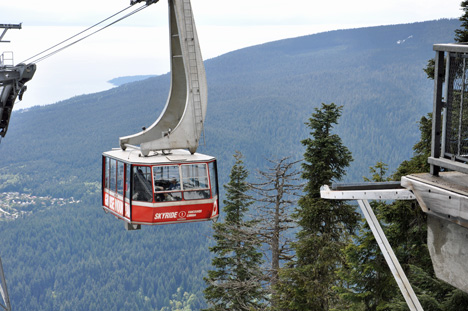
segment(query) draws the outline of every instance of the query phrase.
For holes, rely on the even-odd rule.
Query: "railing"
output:
[[[428,159],[431,166],[431,174],[438,175],[441,168],[459,171],[464,173],[468,173],[468,124],[468,44],[437,44],[433,46],[436,52],[434,81],[435,81],[433,114],[432,143],[431,157]]]
[[[3,52],[0,56],[0,67],[13,66],[14,66],[13,52],[9,51],[7,52]]]

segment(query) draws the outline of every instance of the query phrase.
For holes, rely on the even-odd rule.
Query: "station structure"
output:
[[[368,201],[373,200],[416,200],[422,210],[427,216],[427,243],[435,273],[438,278],[463,291],[468,293],[468,145],[468,44],[459,43],[455,44],[435,44],[433,48],[435,52],[435,63],[431,152],[428,162],[430,166],[430,172],[419,174],[412,174],[402,177],[400,182],[382,183],[336,184],[331,187],[324,185],[321,189],[321,197],[325,199],[357,200],[396,281],[410,309],[419,311],[423,309],[388,241]]]

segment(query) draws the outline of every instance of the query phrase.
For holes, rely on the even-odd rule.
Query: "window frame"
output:
[[[152,165],[134,164],[130,166],[132,166],[131,175],[131,180],[132,186],[130,192],[132,196],[131,201],[150,203],[154,203],[154,184],[152,170]],[[137,184],[135,181],[136,175],[137,177],[136,170],[141,167],[145,167],[143,168],[149,169],[150,180],[149,180],[151,188],[151,199],[149,200],[142,200],[134,199],[133,196],[140,191],[135,189],[135,188]],[[144,178],[148,181],[147,177],[148,173],[149,172],[142,172]]]
[[[184,201],[191,201],[207,199],[211,199],[210,185],[208,167],[208,163],[204,162],[197,162],[195,163],[186,163],[180,164],[180,168],[182,183],[182,189],[183,197]],[[195,176],[184,176],[184,171],[183,167],[192,166],[201,166],[201,164],[204,168],[204,175],[198,174],[194,177]],[[184,181],[188,179],[196,180],[200,186],[200,179],[205,179],[205,183],[206,187],[201,187],[186,189]],[[187,199],[186,196],[197,193],[201,197],[191,198]],[[202,171],[199,169],[197,169],[197,172]],[[190,170],[187,172],[191,172]]]

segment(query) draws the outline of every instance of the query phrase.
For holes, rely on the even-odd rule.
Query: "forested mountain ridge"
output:
[[[118,145],[118,137],[134,133],[154,122],[164,106],[169,88],[169,75],[162,75],[142,81],[132,82],[104,92],[76,97],[53,105],[14,112],[8,134],[0,145],[0,191],[14,191],[79,199],[85,203],[65,208],[51,208],[0,226],[0,255],[3,259],[13,305],[20,310],[81,310],[87,305],[90,310],[115,310],[137,305],[139,310],[162,309],[180,287],[201,297],[204,273],[209,265],[210,223],[145,228],[139,232],[124,232],[122,223],[103,213],[99,207],[101,153]],[[265,165],[265,159],[290,155],[299,160],[304,152],[299,140],[309,137],[305,125],[314,107],[331,102],[345,106],[337,131],[355,158],[348,179],[359,181],[378,160],[387,163],[393,168],[412,154],[412,147],[419,137],[416,121],[432,110],[432,82],[426,79],[422,69],[433,55],[432,44],[452,42],[454,30],[459,26],[459,20],[441,20],[420,23],[335,31],[268,43],[232,52],[206,61],[209,92],[209,101],[205,132],[206,142],[198,151],[218,157],[221,183],[226,183],[235,150],[240,150],[245,156],[246,167],[252,171]]]
[[[236,145],[261,145],[266,147],[266,154],[284,154],[301,147],[298,142],[307,135],[303,125],[312,109],[320,104],[333,102],[345,107],[337,131],[351,150],[355,159],[351,169],[350,179],[360,181],[362,175],[367,172],[369,166],[380,160],[394,167],[411,155],[413,143],[418,139],[417,120],[432,109],[432,81],[427,80],[423,71],[428,59],[433,58],[432,44],[439,42],[451,42],[454,28],[458,25],[458,21],[441,20],[432,22],[336,31],[275,42],[230,53],[207,63],[211,103],[218,102],[218,94],[222,99],[223,105],[211,104],[206,127],[220,128],[225,121],[221,118],[213,119],[228,108],[230,116],[243,115],[238,130],[232,138]],[[245,152],[248,164],[254,153]],[[245,100],[239,101],[234,94],[241,94]],[[252,68],[256,68],[255,74],[245,75]],[[249,127],[242,127],[246,122]]]
[[[304,124],[313,108],[321,104],[333,102],[344,107],[343,116],[337,131],[353,153],[354,158],[349,179],[360,180],[363,173],[378,160],[388,163],[391,169],[412,154],[411,148],[418,136],[416,121],[432,109],[432,81],[427,80],[422,69],[433,55],[432,44],[452,41],[454,29],[460,24],[458,20],[440,20],[431,22],[335,31],[274,42],[235,51],[206,61],[209,92],[209,102],[205,128],[206,146],[202,144],[199,150],[216,156],[220,159],[230,159],[237,148],[245,154],[247,167],[262,167],[264,157],[291,155],[302,156],[302,147],[298,141],[307,136]],[[64,185],[59,196],[73,196],[80,199],[80,193],[96,189],[77,188],[72,176],[88,181],[99,181],[100,153],[118,145],[118,137],[138,132],[142,127],[151,125],[164,107],[169,88],[168,74],[128,84],[104,92],[76,97],[51,106],[39,107],[17,112],[13,115],[8,137],[1,143],[2,161],[0,172],[12,174],[21,173],[24,188],[36,190],[55,184],[50,173]],[[231,163],[220,161],[221,171],[227,173]],[[48,170],[49,174],[36,174],[41,168]],[[11,190],[22,190],[14,185],[8,183]],[[51,189],[44,189],[43,194],[50,194]]]

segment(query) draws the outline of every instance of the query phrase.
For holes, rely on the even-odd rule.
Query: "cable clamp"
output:
[[[146,1],[146,5],[148,6],[152,4],[156,3],[160,0],[131,0],[130,5],[134,5],[141,2]]]

